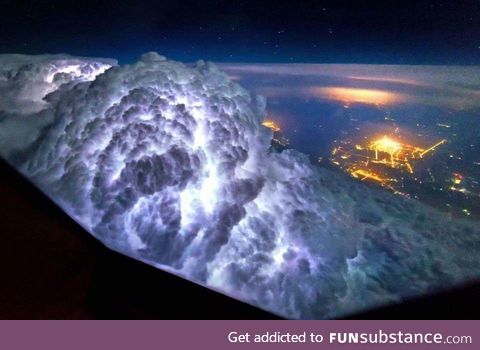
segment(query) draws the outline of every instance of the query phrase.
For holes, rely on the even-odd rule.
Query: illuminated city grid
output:
[[[378,138],[372,140],[366,144],[355,144],[348,142],[341,142],[342,144],[332,149],[331,156],[331,161],[353,177],[362,180],[369,180],[374,181],[383,186],[398,192],[395,188],[394,184],[399,182],[399,176],[406,172],[410,174],[414,174],[414,163],[419,160],[426,157],[440,146],[446,143],[447,139],[443,139],[432,145],[426,148],[409,144],[385,135],[385,136]],[[392,172],[391,169],[396,169],[398,172]]]
[[[356,179],[379,185],[397,194],[418,199],[422,198],[428,189],[444,193],[443,204],[449,211],[456,207],[463,216],[471,216],[479,196],[477,189],[478,181],[473,178],[452,169],[447,164],[443,169],[450,171],[450,176],[439,182],[437,178],[438,173],[431,168],[436,162],[434,152],[449,142],[444,138],[439,138],[437,142],[424,146],[416,142],[409,142],[397,135],[401,132],[397,125],[392,134],[383,134],[379,136],[367,135],[361,143],[355,138],[351,138],[346,135],[343,139],[333,141],[335,145],[330,153],[329,161],[341,170]],[[269,117],[261,124],[273,131],[273,146],[280,149],[289,147],[290,140],[284,136],[284,131],[279,122]],[[437,126],[441,128],[450,129],[451,125],[438,122]],[[324,156],[317,156],[318,162],[323,163]],[[461,159],[450,152],[449,158]],[[438,154],[438,162],[444,162],[443,157]],[[395,120],[390,117],[385,117],[385,120]],[[426,163],[427,158],[431,158],[434,163],[430,161]],[[450,192],[455,197],[450,196],[445,193]]]

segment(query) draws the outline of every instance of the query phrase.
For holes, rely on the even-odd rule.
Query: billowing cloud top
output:
[[[112,61],[69,58],[64,60],[28,58],[14,65],[15,56],[0,57],[4,64],[0,76],[1,90],[21,91],[2,101],[0,120],[0,152],[6,159],[47,193],[94,236],[111,248],[286,317],[299,318],[319,318],[332,317],[426,293],[480,276],[480,230],[474,223],[460,221],[452,222],[436,211],[418,203],[358,184],[345,177],[311,165],[305,156],[291,149],[278,153],[270,149],[271,132],[260,125],[264,114],[265,100],[250,94],[211,64],[200,61],[192,67],[168,60],[155,53],[147,53],[134,65],[117,66]],[[8,135],[24,135],[21,142]]]

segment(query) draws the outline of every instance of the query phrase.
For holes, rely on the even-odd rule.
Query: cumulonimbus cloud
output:
[[[0,133],[0,154],[57,202],[67,213],[108,247],[281,315],[294,318],[321,318],[332,317],[426,293],[480,277],[480,231],[477,225],[466,221],[450,221],[438,212],[416,202],[364,186],[331,171],[311,165],[306,156],[293,150],[275,152],[270,148],[271,132],[260,124],[265,114],[265,99],[250,94],[212,64],[201,61],[191,66],[168,60],[155,53],[147,53],[136,64],[119,66],[113,61],[62,57],[63,63],[56,57],[24,59],[23,64],[9,64],[11,56],[0,57],[5,64],[0,76],[1,89],[35,89],[34,100],[12,98],[1,106],[0,127],[10,132]],[[7,136],[12,132],[28,135],[19,142]],[[67,62],[75,61],[79,68],[58,69]]]

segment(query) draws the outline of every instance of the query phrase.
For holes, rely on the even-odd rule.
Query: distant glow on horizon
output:
[[[315,87],[311,89],[311,93],[318,96],[318,95],[324,98],[341,102],[347,105],[353,103],[361,103],[379,105],[390,105],[398,103],[404,100],[406,98],[401,94],[384,90],[355,88],[339,87]]]
[[[353,75],[347,77],[350,79],[371,82],[377,82],[394,83],[410,85],[417,86],[428,86],[428,84],[412,79],[405,79],[392,77],[388,77],[366,76],[359,76]]]

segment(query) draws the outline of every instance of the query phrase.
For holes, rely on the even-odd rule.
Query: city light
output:
[[[269,119],[265,120],[260,124],[268,128],[274,132],[273,138],[272,139],[273,143],[278,144],[276,145],[282,147],[286,147],[288,146],[290,142],[288,138],[284,136],[281,132],[282,130],[279,124],[273,120]]]
[[[414,173],[414,163],[418,161],[435,150],[441,145],[448,141],[443,139],[432,145],[426,148],[410,144],[386,135],[370,141],[368,140],[363,144],[359,143],[355,144],[347,140],[341,141],[339,146],[335,147],[331,153],[331,162],[339,167],[353,177],[363,181],[373,181],[396,192],[395,184],[399,182],[400,178],[406,174],[410,175]]]
[[[270,129],[274,132],[279,132],[281,131],[281,127],[275,121],[271,120],[266,120],[262,122],[262,125]]]

